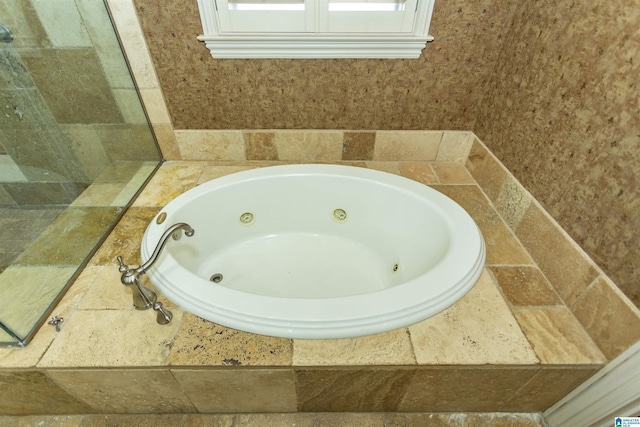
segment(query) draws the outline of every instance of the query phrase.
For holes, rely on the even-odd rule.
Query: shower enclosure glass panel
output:
[[[0,113],[0,345],[25,345],[39,326],[49,320],[50,312],[89,255],[118,219],[127,205],[154,170],[161,158],[105,4],[95,0],[1,0],[0,5]]]

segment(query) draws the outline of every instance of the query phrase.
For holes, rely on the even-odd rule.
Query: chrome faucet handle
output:
[[[165,308],[161,302],[156,302],[153,304],[153,308],[157,313],[157,323],[163,325],[169,323],[172,319],[173,316],[171,312]]]
[[[131,268],[124,263],[122,256],[117,256],[116,258],[119,265],[119,272],[121,272],[121,283],[128,286],[134,285],[135,289],[131,288],[134,308],[138,310],[146,310],[152,307],[157,313],[157,323],[162,324],[168,324],[172,319],[172,313],[168,310],[164,308],[162,303],[157,301],[157,294],[143,285],[141,278],[146,272],[157,260],[168,240],[170,236],[175,240],[179,239],[183,231],[185,235],[189,237],[194,235],[194,231],[192,227],[185,223],[176,223],[170,227],[164,232],[149,259],[137,268]]]
[[[117,256],[117,260],[119,264],[119,271],[122,273],[121,278],[121,283],[128,286],[133,284],[136,288],[132,290],[133,304],[136,310],[146,310],[153,307],[154,304],[157,300],[157,294],[143,285],[140,279],[141,274],[136,270],[129,268],[123,261],[122,256]]]
[[[122,256],[117,256],[117,260],[119,264],[119,272],[122,272],[121,279],[121,283],[125,285],[129,285],[134,284],[137,279],[139,275],[135,269],[131,269],[128,265],[124,264]]]
[[[117,256],[117,258],[116,258],[119,264],[119,271],[122,273],[129,271],[129,267],[125,264],[124,264],[122,256]]]

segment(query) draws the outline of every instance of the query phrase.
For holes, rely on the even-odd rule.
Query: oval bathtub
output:
[[[331,165],[287,165],[261,168],[224,176],[191,189],[170,202],[149,225],[144,234],[141,250],[142,258],[148,259],[164,231],[173,224],[183,221],[194,228],[196,235],[169,242],[148,274],[153,284],[169,299],[184,310],[221,325],[257,334],[293,338],[343,338],[377,333],[412,324],[440,312],[461,298],[473,287],[484,267],[485,249],[483,238],[474,221],[459,205],[437,191],[417,182],[388,173],[356,167]],[[158,217],[167,217],[158,225]]]

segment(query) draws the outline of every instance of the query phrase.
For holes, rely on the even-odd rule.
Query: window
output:
[[[427,41],[434,39],[428,33],[434,0],[203,0],[198,0],[204,34],[197,38],[205,42],[214,58],[418,58]]]

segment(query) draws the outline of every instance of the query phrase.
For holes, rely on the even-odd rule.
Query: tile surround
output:
[[[100,387],[138,377],[158,394],[167,387],[178,393],[171,411],[217,411],[369,411],[481,411],[537,412],[543,410],[599,368],[609,358],[614,357],[635,334],[621,328],[619,336],[608,337],[592,311],[607,313],[608,308],[596,304],[605,294],[626,309],[625,322],[640,322],[639,312],[606,282],[586,287],[569,308],[560,299],[565,284],[553,277],[554,267],[538,261],[534,237],[518,240],[517,232],[527,220],[527,215],[503,220],[499,206],[509,192],[527,196],[508,178],[496,180],[484,172],[479,173],[492,189],[488,192],[476,185],[478,166],[473,161],[487,162],[480,142],[466,135],[442,133],[433,162],[358,160],[345,163],[389,171],[425,181],[462,203],[479,224],[485,236],[492,259],[479,284],[465,298],[445,312],[410,327],[368,337],[345,340],[306,341],[263,337],[224,328],[172,307],[176,317],[170,326],[156,326],[153,313],[133,311],[127,289],[120,284],[113,260],[116,254],[124,254],[137,264],[141,232],[160,207],[176,195],[210,179],[247,168],[297,161],[281,159],[284,145],[290,150],[295,143],[279,144],[279,133],[258,143],[277,153],[279,161],[169,162],[163,165],[60,304],[60,312],[67,317],[59,334],[45,327],[25,350],[0,349],[0,372],[13,380],[23,367],[44,375],[51,387],[62,387],[74,397],[60,407],[60,413],[72,413],[80,403],[86,412],[164,411],[142,401],[134,404],[125,399],[111,408],[94,398]],[[18,407],[1,407],[0,413],[38,413],[48,397],[38,393],[33,403]],[[475,147],[464,169],[451,158],[471,148]],[[525,287],[524,296],[542,290],[545,297],[526,299],[518,290]],[[343,137],[328,141],[326,147],[344,147]],[[255,393],[255,399],[244,402],[230,397]],[[614,327],[622,321],[608,314],[607,321]],[[442,147],[443,141],[454,141],[463,147]],[[196,423],[196,418],[180,418],[186,423]],[[241,132],[243,149],[248,146]],[[224,424],[229,418],[215,418]],[[201,396],[202,388],[211,392]]]
[[[378,414],[358,413],[275,413],[253,414],[193,414],[155,415],[151,414],[137,415],[73,415],[51,416],[26,416],[20,417],[0,416],[0,425],[16,427],[42,425],[57,427],[112,427],[130,425],[142,427],[232,427],[236,426],[253,427],[279,427],[286,426],[309,427],[327,426],[338,427],[460,427],[545,427],[542,417],[538,414],[498,412],[500,413],[416,413],[400,414],[384,413]]]

